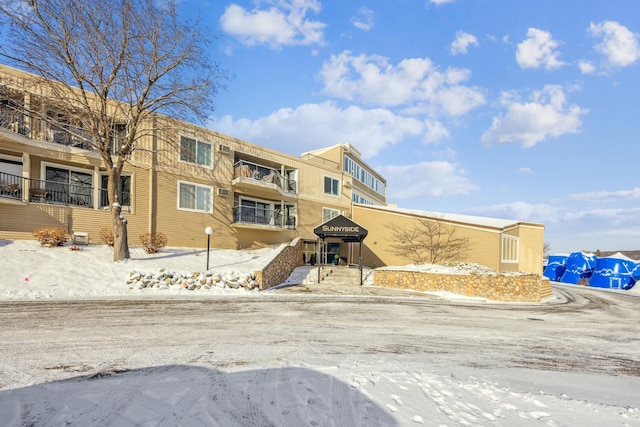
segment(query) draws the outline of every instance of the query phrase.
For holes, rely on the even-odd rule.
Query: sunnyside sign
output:
[[[313,229],[314,233],[319,237],[323,239],[329,237],[335,237],[350,241],[362,241],[367,236],[368,232],[366,229],[347,218],[341,215],[340,215]]]

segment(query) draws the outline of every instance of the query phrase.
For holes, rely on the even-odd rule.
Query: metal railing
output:
[[[22,196],[23,181],[23,177],[6,173],[0,172],[0,197],[21,200]]]
[[[241,206],[235,206],[233,209],[233,213],[234,223],[240,223],[273,226],[279,228],[296,229],[296,217],[284,217],[279,210],[268,209],[259,207]]]
[[[330,160],[308,153],[301,157],[304,161],[305,160],[321,164],[328,167],[335,169],[340,169],[340,163]]]
[[[76,147],[88,150],[93,150],[90,143],[92,139],[86,131],[82,128],[68,124],[53,122],[31,114],[21,108],[7,104],[0,104],[0,128],[25,136],[32,139],[64,145]]]
[[[234,168],[234,178],[247,178],[274,184],[284,191],[290,193],[296,193],[296,181],[292,179],[287,179],[276,169],[254,163],[242,160],[235,163]]]
[[[70,184],[58,182],[33,179],[28,179],[29,185],[29,201],[51,204],[56,204],[68,206],[78,206],[82,207],[93,208],[93,187],[87,185],[77,184]]]
[[[27,201],[36,203],[40,203],[93,208],[94,204],[93,196],[95,187],[83,184],[72,184],[27,178],[16,175],[0,172],[0,198],[6,198],[18,200],[23,200],[23,193],[24,189],[28,190]],[[119,192],[118,196],[120,203],[125,209],[131,206],[131,196],[130,192]],[[107,190],[101,188],[99,191],[99,208],[109,207]]]
[[[239,206],[235,206],[233,209],[234,222],[239,223],[244,223],[275,226],[277,227],[281,227],[281,220],[282,216],[280,212],[275,210],[257,207]]]

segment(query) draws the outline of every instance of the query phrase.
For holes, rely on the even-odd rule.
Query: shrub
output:
[[[64,242],[68,240],[68,235],[66,230],[61,228],[50,227],[48,228],[42,228],[34,230],[33,234],[42,246],[47,246],[51,247],[56,246],[63,246]]]
[[[154,234],[147,233],[140,235],[140,240],[144,251],[149,254],[156,253],[162,248],[166,246],[168,239],[162,232],[158,232]]]
[[[101,227],[99,233],[100,238],[107,246],[112,247],[114,246],[114,238],[113,233],[110,227]]]

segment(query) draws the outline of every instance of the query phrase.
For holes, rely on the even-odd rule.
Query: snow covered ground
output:
[[[454,298],[450,295],[369,293],[322,295],[292,287],[263,292],[215,287],[190,291],[174,286],[167,289],[130,289],[127,283],[130,273],[166,270],[188,273],[205,270],[206,254],[201,251],[169,249],[150,256],[132,247],[132,260],[113,264],[108,247],[83,245],[78,252],[63,248],[41,248],[34,242],[0,240],[0,426],[49,425],[319,426],[514,425],[576,426],[640,425],[640,316],[638,292],[614,292],[554,284],[556,299],[542,304],[504,304]],[[273,247],[256,251],[210,251],[210,270],[229,280],[249,274],[274,256]],[[289,283],[310,281],[314,275],[307,266],[296,271]]]

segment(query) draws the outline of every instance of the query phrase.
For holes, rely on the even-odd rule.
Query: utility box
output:
[[[74,232],[73,237],[73,243],[76,245],[88,245],[89,243],[89,234],[85,232]]]

